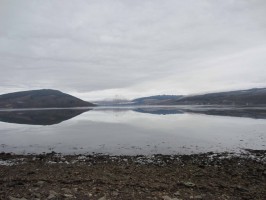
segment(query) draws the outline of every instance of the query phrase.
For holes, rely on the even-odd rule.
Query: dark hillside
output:
[[[244,90],[225,92],[215,93],[211,93],[202,95],[198,95],[185,97],[175,101],[169,101],[168,104],[175,105],[238,105],[249,106],[266,105],[266,88],[257,89],[256,87],[256,89]]]
[[[75,97],[57,90],[45,89],[41,90],[35,90],[19,92],[12,93],[1,95],[0,96],[0,108],[56,108],[77,107],[83,107],[94,106],[94,104],[87,102]]]

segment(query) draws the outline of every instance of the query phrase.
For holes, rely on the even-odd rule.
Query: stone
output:
[[[24,198],[17,198],[10,196],[9,199],[12,200],[27,200],[27,199],[23,197]]]
[[[34,197],[39,198],[41,198],[41,194],[39,193],[34,193],[34,195],[33,193]]]
[[[52,194],[56,196],[58,195],[58,193],[52,190],[51,191],[50,189],[49,194]]]
[[[60,189],[65,193],[71,193],[73,191],[69,190],[71,189],[65,188]]]
[[[67,198],[74,198],[74,196],[70,194],[64,194],[63,196]]]
[[[104,196],[98,199],[99,200],[106,200],[106,196]]]
[[[118,196],[120,194],[116,191],[115,191],[113,192],[112,193],[113,196]]]
[[[201,195],[198,195],[194,196],[194,199],[203,199],[203,196]]]
[[[248,189],[241,186],[236,186],[235,188],[240,191],[244,192],[248,192],[249,190]]]
[[[184,185],[188,187],[195,187],[195,184],[191,182],[183,182]]]
[[[46,198],[49,200],[55,199],[56,197],[56,195],[52,194],[48,194],[50,195]]]
[[[164,195],[166,196],[162,196],[163,200],[172,200],[172,198],[168,196]]]
[[[162,200],[179,200],[176,198],[172,198],[166,195],[161,197],[164,199]]]
[[[180,196],[181,195],[179,191],[178,191],[173,194],[176,196]]]
[[[50,200],[52,199],[56,199],[59,194],[56,192],[52,190],[49,191],[49,196],[46,198]]]
[[[38,180],[37,185],[41,186],[46,182],[44,181],[39,181]]]

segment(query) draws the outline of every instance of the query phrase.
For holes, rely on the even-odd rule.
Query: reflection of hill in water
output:
[[[206,107],[205,109],[202,105],[202,107],[186,108],[177,108],[173,107],[173,108],[168,107],[164,108],[162,107],[139,108],[133,109],[134,111],[142,113],[156,114],[158,115],[179,114],[190,113],[194,113],[210,115],[222,116],[243,117],[253,118],[258,119],[266,119],[266,108],[262,107],[262,108],[234,108],[213,108],[215,107],[211,108]]]
[[[28,110],[4,111],[0,111],[0,121],[4,122],[20,124],[39,125],[49,125],[58,124],[62,122],[70,119],[83,113],[87,111],[89,111],[89,109],[56,109],[52,110]]]
[[[185,110],[186,112],[204,114],[208,115],[225,116],[240,117],[244,117],[258,119],[266,119],[266,108],[238,108],[236,109],[215,109],[197,110],[188,110],[190,109]]]
[[[183,108],[171,107],[149,107],[143,108],[139,107],[131,108],[113,108],[103,109],[104,111],[110,111],[121,114],[126,112],[130,110],[140,113],[145,113],[157,115],[168,115],[190,113],[211,115],[218,116],[244,117],[258,119],[266,119],[266,108],[249,108],[241,107],[236,108],[230,107],[226,108],[218,107],[202,107],[187,107]],[[75,117],[92,109],[52,109],[48,110],[24,110],[4,111],[0,111],[0,121],[10,123],[22,124],[37,125],[50,125],[57,124]],[[93,110],[97,111],[97,109]],[[101,111],[102,109],[99,109]]]
[[[180,109],[172,108],[138,108],[136,109],[132,109],[137,112],[144,113],[154,114],[161,115],[176,114],[182,114],[185,112]]]

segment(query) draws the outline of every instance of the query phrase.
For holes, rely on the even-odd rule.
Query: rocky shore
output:
[[[212,152],[204,154],[184,155],[123,156],[97,155],[64,155],[53,153],[37,155],[17,155],[6,153],[0,153],[0,199],[21,200],[26,200],[33,199],[37,200],[48,199],[89,199],[96,200],[119,199],[123,200],[128,199],[156,199],[160,200],[195,199],[266,199],[266,151],[261,150],[247,150],[244,154],[235,154],[225,153],[217,154]]]

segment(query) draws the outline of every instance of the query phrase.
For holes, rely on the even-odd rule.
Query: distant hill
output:
[[[256,88],[252,89],[246,90],[241,90],[225,92],[210,93],[206,94],[198,95],[185,96],[179,95],[161,95],[145,97],[135,99],[127,103],[129,105],[229,105],[252,106],[266,106],[266,88]]]
[[[184,96],[180,95],[158,95],[156,96],[152,96],[139,98],[132,100],[132,104],[137,105],[162,105],[166,104],[170,101],[177,101]]]
[[[242,90],[226,92],[212,93],[200,95],[188,96],[181,98],[177,100],[168,101],[167,104],[170,105],[243,105],[248,106],[265,105],[266,107],[266,88],[254,88],[256,89]]]
[[[87,102],[75,97],[57,90],[45,89],[41,89],[43,90],[35,90],[19,92],[4,94],[5,95],[0,95],[0,108],[58,108],[79,107],[84,107],[95,106],[94,104]]]
[[[158,95],[154,96],[144,97],[133,99],[134,100],[121,99],[105,100],[92,102],[98,105],[105,106],[124,106],[143,105],[164,105],[166,101],[167,102],[173,100],[177,100],[183,97],[184,96],[178,95]]]
[[[107,100],[95,101],[93,103],[100,106],[123,106],[132,105],[132,102],[130,100],[122,99],[115,99],[111,100]]]

